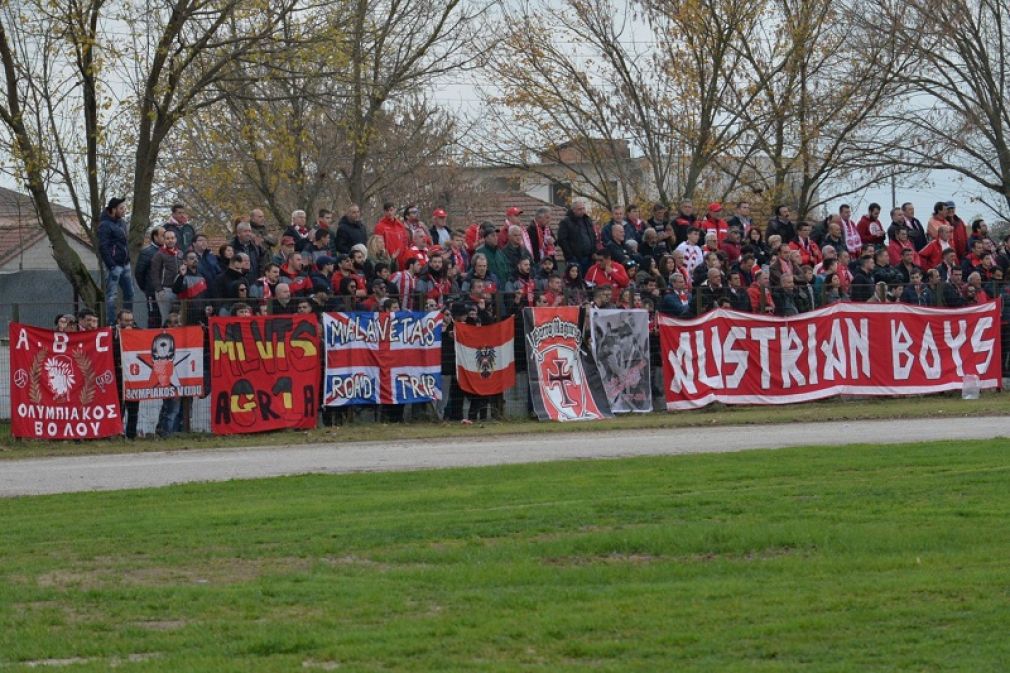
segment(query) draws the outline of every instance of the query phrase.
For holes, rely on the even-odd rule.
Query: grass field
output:
[[[959,392],[925,397],[862,399],[836,399],[782,406],[734,406],[713,405],[701,410],[673,413],[631,414],[609,420],[586,423],[547,423],[517,419],[500,422],[481,422],[468,427],[455,423],[423,422],[395,425],[372,423],[356,423],[347,426],[306,431],[283,431],[245,435],[186,434],[166,439],[150,438],[127,442],[122,439],[78,442],[15,441],[10,438],[9,425],[0,424],[0,460],[30,457],[218,448],[241,446],[275,446],[356,441],[402,441],[407,434],[414,440],[477,437],[501,435],[604,431],[626,429],[667,429],[729,425],[758,425],[803,422],[966,416],[1004,415],[1010,407],[1010,398],[1001,393],[990,392],[975,400],[961,400]]]
[[[988,442],[792,449],[703,456],[575,462],[463,470],[304,477],[0,501],[0,670],[30,670],[59,665],[67,671],[419,671],[1001,671],[1010,667],[1008,591],[1010,440]]]

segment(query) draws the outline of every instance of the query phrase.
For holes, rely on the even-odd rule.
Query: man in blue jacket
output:
[[[131,311],[134,293],[128,248],[126,224],[124,218],[126,211],[125,200],[120,198],[112,198],[101,215],[98,231],[99,252],[107,273],[105,288],[106,310],[105,317],[110,323],[114,322],[116,314],[116,303],[120,288],[123,294],[122,305],[123,310]]]

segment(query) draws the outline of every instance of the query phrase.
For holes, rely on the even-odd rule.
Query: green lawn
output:
[[[288,478],[0,501],[0,670],[38,670],[40,662],[64,664],[67,671],[301,671],[898,671],[1002,671],[1010,668],[1010,576],[1006,571],[1010,550],[1010,439],[986,442],[790,449],[721,455],[577,462],[460,470]]]
[[[45,456],[224,448],[242,446],[286,446],[303,444],[360,441],[402,441],[406,435],[414,440],[480,437],[503,435],[607,431],[626,429],[669,429],[726,425],[753,425],[852,420],[869,420],[950,416],[970,416],[1005,415],[1010,407],[1010,396],[990,391],[977,400],[962,400],[959,393],[914,397],[862,399],[835,398],[828,400],[781,406],[725,406],[717,404],[698,410],[668,413],[630,414],[608,420],[585,423],[547,423],[519,419],[485,422],[464,426],[457,423],[422,422],[394,425],[360,422],[343,427],[325,428],[309,431],[283,431],[245,435],[188,434],[175,436],[169,439],[149,438],[128,442],[122,439],[75,442],[15,441],[10,438],[8,425],[0,424],[0,460]]]

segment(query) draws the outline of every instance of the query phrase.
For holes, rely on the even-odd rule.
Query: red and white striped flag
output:
[[[491,325],[477,326],[455,323],[455,338],[456,372],[460,386],[465,392],[476,395],[485,396],[500,394],[515,385],[514,334],[514,316]]]

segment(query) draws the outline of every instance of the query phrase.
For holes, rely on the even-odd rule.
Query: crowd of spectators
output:
[[[691,201],[682,201],[674,213],[655,203],[646,220],[638,206],[616,207],[597,221],[590,216],[585,203],[575,201],[561,222],[553,222],[549,207],[530,213],[509,207],[500,219],[450,229],[446,211],[436,207],[426,223],[419,206],[385,203],[382,217],[371,228],[363,222],[360,208],[352,205],[335,224],[332,212],[321,209],[313,225],[302,210],[294,211],[286,229],[270,231],[260,209],[234,221],[232,240],[212,250],[207,236],[194,230],[182,205],[173,206],[170,220],[149,230],[149,241],[133,262],[132,273],[147,302],[148,326],[162,326],[162,317],[178,310],[184,324],[205,323],[209,315],[262,314],[348,310],[448,310],[453,302],[465,304],[469,315],[484,323],[532,306],[587,305],[642,308],[676,317],[693,317],[719,307],[787,317],[841,301],[957,306],[984,301],[997,295],[1010,261],[1005,241],[993,241],[981,218],[968,225],[958,216],[954,202],[937,202],[924,226],[910,203],[892,209],[885,224],[875,203],[857,221],[847,204],[820,222],[793,221],[789,206],[779,206],[764,228],[752,219],[749,202],[737,202],[730,217],[721,203],[712,202],[698,215]],[[130,261],[126,255],[125,203],[115,198],[103,214],[100,230],[100,251],[107,270],[107,316],[114,316],[119,294],[125,308],[131,308]]]
[[[655,203],[646,220],[638,206],[616,207],[596,221],[577,200],[558,223],[547,206],[529,214],[516,207],[506,208],[502,221],[471,223],[464,228],[449,228],[446,210],[435,208],[428,224],[416,204],[400,209],[386,202],[382,217],[370,228],[363,222],[359,206],[350,206],[335,224],[332,212],[323,208],[311,226],[304,211],[293,211],[287,228],[270,231],[259,209],[233,222],[231,240],[211,250],[207,234],[194,230],[182,205],[173,206],[170,219],[148,231],[148,243],[131,263],[127,250],[126,203],[114,198],[104,210],[99,230],[100,252],[106,270],[106,314],[118,331],[133,328],[133,276],[147,303],[148,327],[205,324],[211,315],[240,316],[347,311],[442,310],[445,317],[444,361],[452,362],[452,322],[486,324],[520,312],[523,307],[567,305],[647,309],[653,318],[659,314],[688,319],[718,308],[787,317],[843,301],[954,307],[983,302],[1007,292],[1003,279],[1010,266],[1009,236],[996,242],[981,218],[968,225],[957,215],[955,202],[937,202],[924,226],[910,202],[892,209],[885,224],[875,203],[856,221],[848,204],[819,222],[793,221],[789,206],[779,206],[764,228],[754,221],[748,201],[737,202],[730,217],[722,203],[710,202],[700,216],[687,199],[673,212]],[[92,309],[56,317],[55,330],[69,331],[98,329],[100,317]],[[184,400],[165,400],[156,431],[164,436],[178,429]],[[445,415],[457,419],[462,415],[462,395],[454,381]],[[124,404],[127,437],[136,435],[136,402]],[[487,411],[490,400],[471,399],[470,418]],[[651,337],[654,357],[658,351],[655,329]]]

